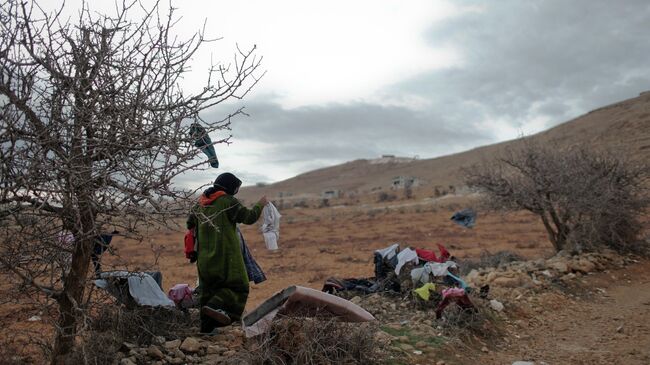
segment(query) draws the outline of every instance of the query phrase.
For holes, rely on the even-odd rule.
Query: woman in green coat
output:
[[[195,229],[198,242],[198,255],[197,264],[200,283],[201,333],[210,333],[217,327],[229,325],[233,320],[239,320],[244,310],[249,292],[249,282],[236,229],[236,223],[253,224],[259,219],[263,207],[267,202],[266,197],[262,197],[250,210],[245,207],[233,196],[238,192],[242,182],[231,173],[223,173],[217,177],[213,186],[202,194],[197,205],[193,207],[187,223],[188,229]]]

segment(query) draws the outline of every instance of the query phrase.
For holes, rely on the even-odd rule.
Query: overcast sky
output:
[[[233,171],[247,184],[278,181],[312,169],[361,158],[374,158],[384,154],[430,158],[541,131],[603,105],[632,97],[650,88],[650,2],[646,0],[462,1],[261,1],[176,1],[180,33],[194,31],[207,19],[207,34],[224,37],[196,56],[194,74],[186,80],[188,89],[195,85],[210,58],[227,60],[232,56],[235,42],[243,48],[256,44],[267,72],[257,88],[241,102],[224,104],[204,113],[203,118],[221,118],[242,103],[250,117],[234,119],[231,146],[217,146],[221,168],[183,176],[178,183],[194,187],[212,180],[218,172]],[[68,8],[77,6],[75,1],[67,1]]]

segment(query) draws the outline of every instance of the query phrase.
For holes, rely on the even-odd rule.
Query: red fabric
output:
[[[194,248],[195,241],[194,230],[192,229],[188,229],[185,235],[184,240],[184,252],[187,259],[191,259],[191,253],[195,251],[195,246]]]
[[[201,195],[199,199],[199,204],[202,206],[206,206],[210,204],[217,199],[222,196],[227,195],[226,192],[222,191],[216,191],[209,196],[205,196],[204,194]]]
[[[442,313],[447,306],[454,302],[460,307],[464,310],[468,310],[476,312],[477,310],[465,292],[461,295],[456,291],[452,291],[447,293],[445,296],[443,290],[443,300],[440,302],[435,311],[436,313],[436,318],[439,319],[442,317]]]
[[[434,262],[443,263],[447,261],[451,256],[450,254],[444,246],[440,244],[436,244],[440,252],[440,257],[437,256],[434,251],[423,249],[416,249],[417,257],[425,261],[429,262],[433,261]]]

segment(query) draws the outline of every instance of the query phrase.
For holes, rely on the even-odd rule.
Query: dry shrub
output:
[[[131,309],[115,306],[108,306],[101,309],[93,321],[92,329],[97,332],[108,332],[112,333],[123,341],[130,342],[139,345],[150,345],[155,338],[160,336],[170,339],[182,338],[198,333],[199,321],[198,313],[181,311],[174,308],[154,307],[138,307]]]
[[[576,251],[591,250],[604,246],[620,251],[629,250],[629,245],[635,243],[642,231],[642,219],[647,213],[646,209],[650,206],[650,196],[648,188],[650,168],[645,162],[631,162],[624,156],[595,150],[589,146],[578,146],[564,147],[553,143],[543,145],[522,138],[517,148],[506,151],[492,162],[464,169],[466,184],[483,194],[485,207],[498,210],[527,210],[540,217],[548,233],[549,239],[557,251],[568,249]]]
[[[71,364],[109,364],[114,360],[117,353],[123,346],[125,342],[131,343],[140,347],[146,346],[156,342],[156,337],[162,337],[166,340],[183,338],[198,333],[198,325],[199,321],[198,314],[193,312],[183,312],[179,310],[160,307],[138,307],[130,309],[120,306],[104,306],[99,308],[96,314],[88,320],[89,325],[87,330],[80,333],[80,340],[68,361]]]
[[[443,315],[443,320],[438,322],[446,334],[460,339],[464,341],[470,340],[477,337],[483,339],[490,339],[499,338],[502,333],[499,318],[495,312],[487,304],[487,302],[477,297],[471,296],[472,303],[476,306],[476,311],[466,310],[462,309],[456,305],[451,305],[444,310]]]
[[[282,318],[273,322],[271,329],[266,333],[253,339],[246,350],[240,354],[242,363],[257,364],[315,364],[378,364],[379,360],[376,354],[378,347],[375,340],[376,325],[367,323],[344,323],[334,319],[294,318]]]

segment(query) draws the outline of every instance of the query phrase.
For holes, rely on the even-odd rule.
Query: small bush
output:
[[[371,324],[343,323],[333,319],[283,318],[273,322],[271,329],[266,333],[253,339],[246,350],[239,355],[241,363],[248,363],[256,365],[293,364],[311,364],[315,365],[336,364],[378,364],[380,359],[375,355],[378,349],[374,336],[376,329]]]

